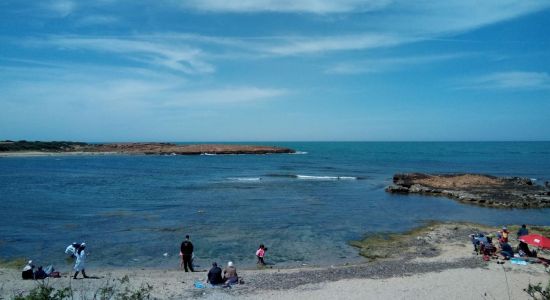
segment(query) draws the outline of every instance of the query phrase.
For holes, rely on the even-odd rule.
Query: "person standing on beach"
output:
[[[79,248],[78,248],[74,254],[76,258],[74,267],[75,273],[72,279],[76,279],[79,272],[81,271],[84,278],[88,278],[88,277],[85,272],[85,263],[87,255],[86,254],[85,250],[86,244],[82,243]]]
[[[189,235],[186,235],[186,239],[182,242],[180,248],[181,256],[182,260],[180,265],[183,265],[185,272],[188,272],[188,268],[191,272],[195,272],[192,265],[193,245],[190,240],[190,239]]]
[[[264,266],[266,265],[264,261],[265,251],[267,251],[267,248],[262,244],[260,244],[259,248],[256,252],[257,260],[257,264],[261,264],[259,265]]]

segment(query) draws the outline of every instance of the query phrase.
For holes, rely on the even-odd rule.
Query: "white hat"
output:
[[[227,267],[232,267],[233,266],[233,262],[229,261],[227,265],[229,266]]]

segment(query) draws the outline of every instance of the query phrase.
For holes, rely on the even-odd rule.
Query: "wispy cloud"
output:
[[[288,37],[280,40],[278,44],[267,45],[263,50],[268,53],[275,55],[279,55],[283,56],[290,55],[297,55],[337,51],[352,50],[369,49],[393,46],[405,42],[408,38],[385,34],[368,34],[363,34],[339,36],[303,37]]]
[[[77,6],[75,2],[70,0],[48,0],[50,1],[45,1],[41,3],[41,6],[47,10],[55,14],[56,17],[65,17],[69,15],[75,10]]]
[[[177,99],[165,102],[163,105],[174,107],[196,105],[208,105],[213,104],[217,105],[224,104],[240,104],[251,103],[273,99],[286,95],[288,91],[284,89],[262,88],[251,86],[236,86],[234,87],[227,87],[215,89],[192,91],[182,91],[177,95]]]
[[[329,67],[325,70],[325,73],[332,74],[351,74],[374,73],[393,71],[408,67],[438,63],[450,60],[458,59],[473,55],[472,53],[452,53],[450,54],[429,55],[421,56],[414,56],[400,57],[384,58],[354,61],[337,63]]]
[[[197,87],[191,82],[178,76],[139,68],[109,67],[68,64],[34,64],[30,61],[21,66],[0,67],[0,71],[11,78],[10,82],[0,83],[0,87],[3,91],[2,101],[6,103],[17,103],[23,106],[30,98],[36,107],[44,104],[61,107],[65,105],[83,107],[93,107],[117,110],[142,108],[143,110],[158,109],[171,109],[201,107],[208,107],[212,109],[222,108],[237,104],[247,104],[260,103],[285,96],[289,93],[288,89],[247,85],[230,85],[222,86],[210,85],[202,87]]]
[[[214,12],[246,13],[255,12],[270,12],[293,13],[304,13],[323,14],[334,13],[361,12],[381,9],[393,1],[387,0],[342,0],[336,1],[314,0],[244,0],[236,1],[214,0],[188,0],[181,3],[184,7],[193,8],[201,11]]]
[[[76,23],[79,26],[89,26],[104,25],[117,23],[119,20],[118,18],[110,15],[87,15],[77,20]]]
[[[114,54],[155,67],[162,67],[190,74],[212,73],[215,69],[214,66],[208,63],[204,60],[202,51],[198,48],[183,44],[170,43],[137,39],[132,39],[103,37],[83,37],[61,36],[54,36],[43,40],[37,40],[27,41],[27,45],[36,46],[50,46],[61,47],[66,50],[84,50],[105,53],[110,55]]]
[[[509,90],[535,90],[550,89],[550,78],[549,73],[541,72],[510,71],[512,72],[501,72],[493,73],[472,78],[466,79],[457,87],[460,89],[486,89]]]

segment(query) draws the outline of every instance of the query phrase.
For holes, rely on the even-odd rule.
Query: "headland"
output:
[[[170,155],[201,155],[257,154],[276,154],[295,153],[295,150],[283,147],[258,145],[218,144],[189,144],[183,145],[171,143],[114,143],[94,144],[79,142],[56,141],[52,142],[28,141],[2,141],[0,144],[0,156],[22,156],[26,155],[33,156],[63,154],[67,155],[74,154],[115,154]]]

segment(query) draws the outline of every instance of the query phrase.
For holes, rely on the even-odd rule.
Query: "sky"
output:
[[[550,141],[550,0],[458,0],[436,1],[380,0],[155,0],[104,0],[88,1],[66,0],[0,0],[0,140],[69,140],[93,142],[121,141],[525,141]]]

